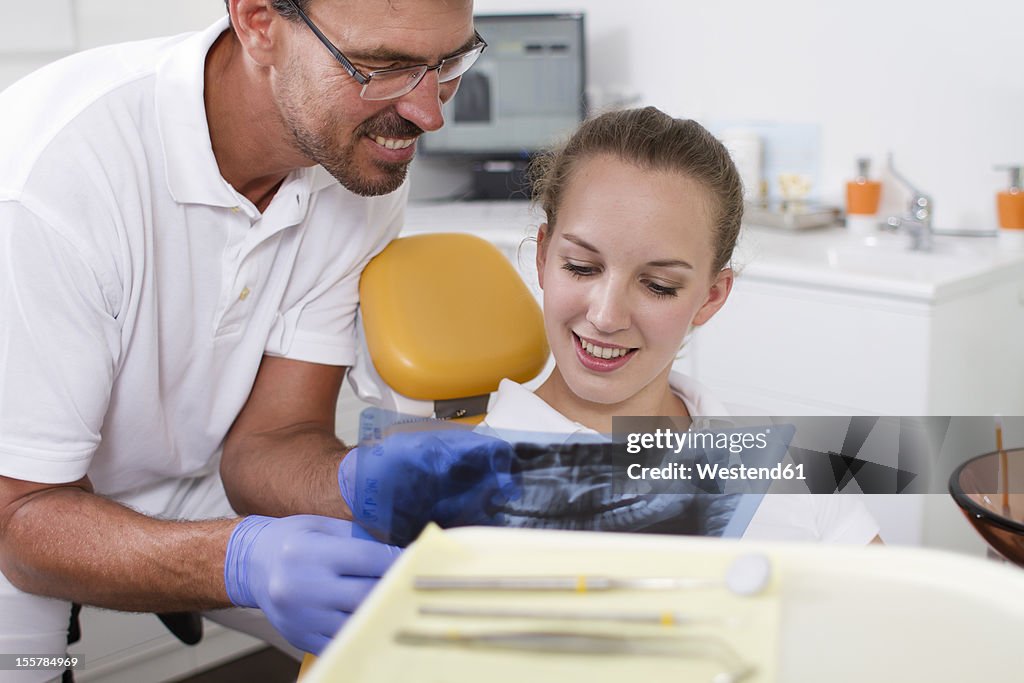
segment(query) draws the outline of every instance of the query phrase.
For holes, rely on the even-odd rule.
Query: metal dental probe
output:
[[[734,626],[742,620],[737,617],[688,616],[679,612],[665,611],[591,611],[577,610],[567,611],[511,608],[442,606],[421,606],[418,611],[421,615],[490,618],[513,618],[573,621],[603,621],[627,623],[655,624],[669,626],[678,626],[708,623]]]
[[[708,588],[723,586],[736,595],[751,596],[758,594],[767,586],[771,575],[771,564],[763,554],[746,554],[738,557],[732,562],[723,578],[659,577],[617,578],[606,576],[461,576],[422,576],[414,578],[414,589],[422,591],[478,591],[482,590],[505,591],[568,591],[581,593],[624,589],[629,590],[670,590]]]

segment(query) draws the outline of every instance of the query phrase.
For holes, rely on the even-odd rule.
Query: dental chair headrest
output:
[[[487,397],[505,377],[522,383],[534,378],[543,368],[549,356],[541,310],[533,295],[506,257],[488,241],[466,233],[433,233],[396,239],[364,268],[360,284],[361,314],[367,348],[377,372],[392,389],[409,398],[434,402],[436,417],[461,417],[485,412]]]

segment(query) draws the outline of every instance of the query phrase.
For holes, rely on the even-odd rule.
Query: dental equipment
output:
[[[439,633],[412,631],[400,631],[393,637],[397,644],[415,646],[447,646],[561,654],[652,656],[711,659],[726,667],[712,678],[712,683],[737,683],[750,677],[757,669],[743,661],[728,644],[716,637],[688,637],[684,638],[657,636],[638,637],[580,632],[536,631],[506,631],[465,633],[449,631]]]
[[[509,608],[442,606],[421,606],[418,611],[420,615],[491,618],[514,618],[566,621],[598,621],[626,623],[654,624],[668,626],[683,626],[707,623],[713,623],[734,626],[742,620],[736,617],[719,617],[689,616],[679,612],[665,611],[585,611],[575,610],[569,611]]]
[[[488,576],[437,577],[422,576],[414,578],[414,589],[424,591],[478,591],[483,590],[506,591],[570,591],[579,593],[614,590],[682,590],[723,586],[737,596],[753,596],[765,589],[771,577],[771,564],[763,554],[746,554],[738,557],[731,563],[723,578],[661,577],[619,578],[604,576]]]

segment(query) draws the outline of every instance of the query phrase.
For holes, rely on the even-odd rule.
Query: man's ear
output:
[[[541,223],[538,229],[536,239],[537,247],[535,263],[537,272],[539,286],[543,290],[544,267],[549,239],[548,223]]]
[[[228,7],[232,25],[245,53],[255,62],[262,66],[269,66],[275,63],[277,55],[278,41],[281,29],[285,26],[286,20],[273,8],[271,0],[229,0]]]
[[[734,273],[731,268],[726,268],[718,272],[709,290],[706,300],[694,316],[691,324],[697,326],[705,324],[721,309],[728,297],[734,282]]]

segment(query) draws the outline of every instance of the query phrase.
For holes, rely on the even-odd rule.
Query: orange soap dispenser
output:
[[[869,234],[875,232],[877,228],[877,216],[881,194],[881,182],[868,179],[870,159],[866,158],[857,158],[858,170],[856,178],[852,181],[848,182],[846,190],[847,198],[846,208],[847,218],[847,227],[851,234]]]
[[[997,194],[997,209],[999,225],[999,239],[1001,244],[1014,249],[1024,249],[1024,192],[1022,188],[1024,177],[1021,166],[1017,165],[995,166],[996,169],[1010,171],[1010,184],[1008,189]]]

